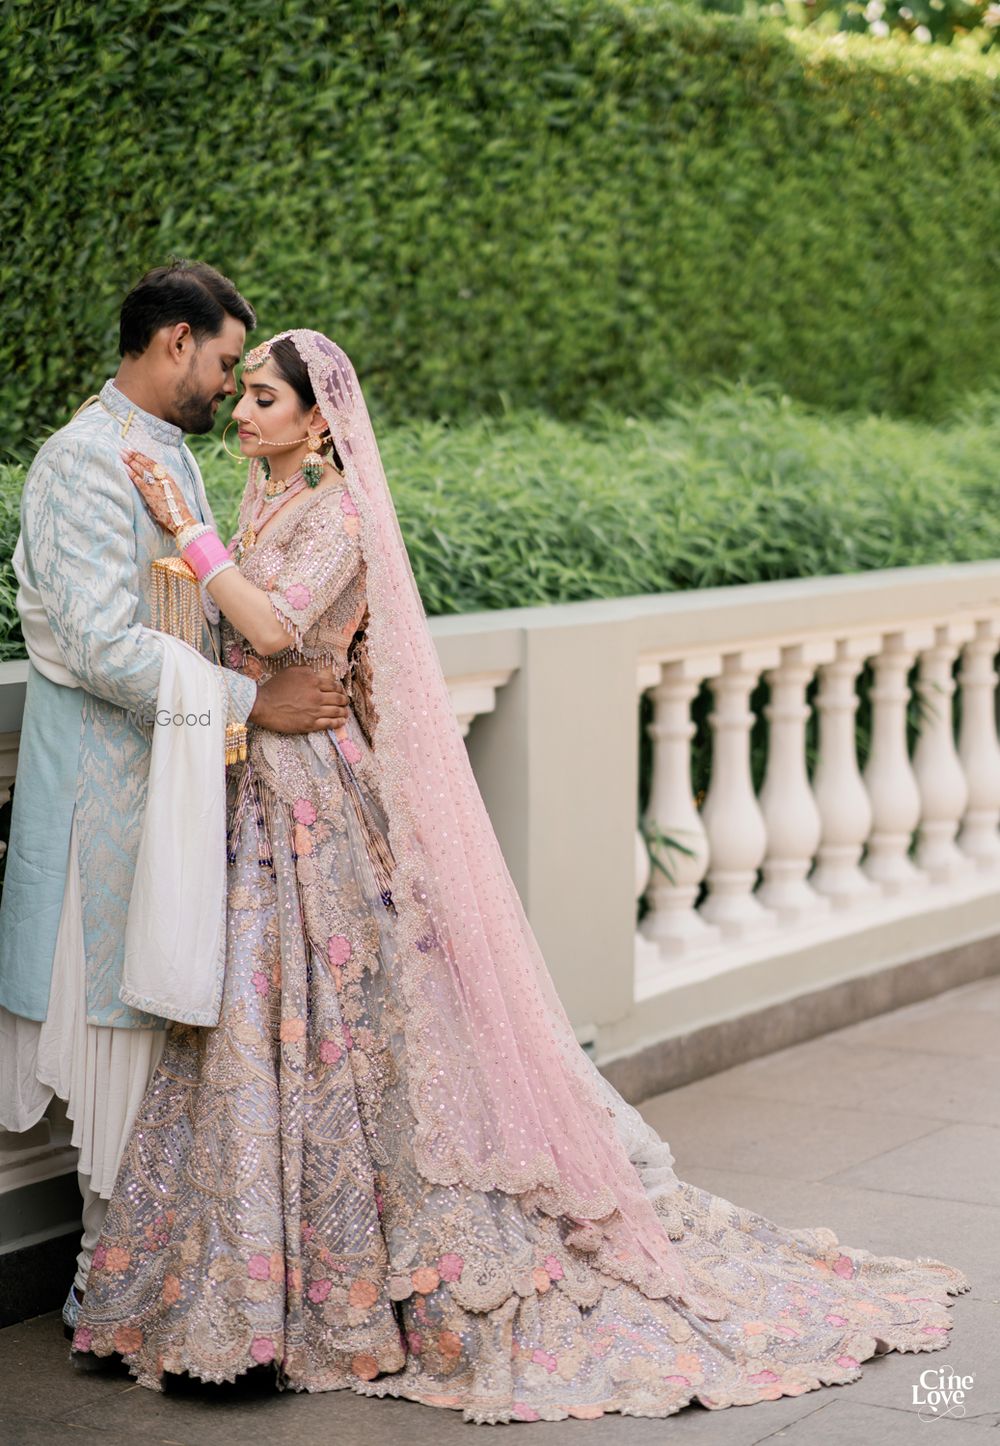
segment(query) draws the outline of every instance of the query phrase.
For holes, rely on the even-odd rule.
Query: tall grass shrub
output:
[[[635,418],[596,405],[576,424],[524,410],[455,427],[427,420],[391,428],[381,438],[381,453],[427,610],[433,614],[522,606],[1000,556],[1000,396],[974,396],[942,426],[870,416],[843,417],[821,414],[771,389],[731,385],[670,406],[662,419]],[[207,484],[222,521],[233,531],[244,473],[213,444],[202,454]]]
[[[672,406],[659,420],[623,416],[596,405],[576,424],[521,410],[461,425],[419,420],[384,429],[379,435],[382,457],[427,613],[465,612],[1000,556],[1000,396],[980,393],[940,426],[898,419],[823,415],[770,389],[732,386]],[[210,440],[197,445],[219,531],[231,536],[245,473]],[[23,468],[0,468],[0,556],[9,557],[17,532],[17,502]],[[8,564],[0,573],[0,657],[22,652],[13,617],[13,577]]]

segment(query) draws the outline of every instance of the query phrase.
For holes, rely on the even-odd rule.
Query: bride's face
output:
[[[246,457],[290,457],[299,450],[305,451],[304,443],[313,417],[313,408],[304,409],[293,387],[280,376],[273,362],[269,358],[263,365],[243,374],[241,381],[242,394],[232,414],[238,425],[238,435],[241,450]]]

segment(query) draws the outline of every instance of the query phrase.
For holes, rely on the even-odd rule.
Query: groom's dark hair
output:
[[[163,327],[186,321],[197,343],[220,334],[226,313],[241,321],[248,331],[256,326],[256,312],[229,279],[207,263],[175,259],[146,273],[124,299],[120,312],[119,355],[141,355],[148,347],[155,332]]]

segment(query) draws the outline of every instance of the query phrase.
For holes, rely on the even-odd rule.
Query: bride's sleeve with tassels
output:
[[[290,645],[301,651],[305,637],[335,605],[363,564],[358,535],[358,520],[354,505],[346,488],[330,487],[306,509],[297,524],[286,533],[280,545],[278,566],[265,579],[265,589],[276,616],[290,635]]]

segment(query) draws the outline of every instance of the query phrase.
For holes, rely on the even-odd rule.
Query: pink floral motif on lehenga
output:
[[[355,1307],[365,1309],[375,1304],[379,1297],[379,1288],[373,1281],[358,1279],[353,1282],[348,1293],[348,1299],[350,1304]]]
[[[247,1274],[252,1279],[260,1281],[268,1280],[270,1276],[270,1260],[268,1256],[258,1254],[251,1257],[247,1265]]]
[[[123,1355],[128,1355],[138,1351],[143,1346],[143,1330],[136,1326],[121,1326],[114,1333],[114,1349]]]
[[[437,1268],[440,1278],[447,1282],[457,1281],[461,1276],[464,1262],[462,1256],[450,1252],[440,1257]]]
[[[351,957],[352,949],[350,941],[344,935],[335,935],[328,938],[327,949],[327,956],[331,964],[338,967],[343,965]]]

